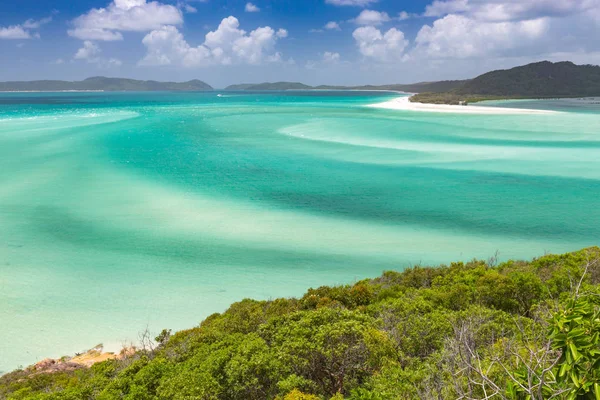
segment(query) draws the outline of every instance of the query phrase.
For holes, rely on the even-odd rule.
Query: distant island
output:
[[[402,84],[347,86],[324,85],[312,86],[297,82],[270,82],[237,84],[228,86],[223,90],[236,91],[339,90],[390,91],[417,93],[410,98],[411,102],[438,104],[464,104],[487,100],[533,98],[586,97],[600,96],[600,66],[590,65],[577,65],[569,61],[553,63],[548,60],[506,70],[498,70],[486,73],[473,79],[437,81]],[[161,82],[150,80],[139,80],[120,78],[111,78],[98,76],[79,81],[44,80],[32,81],[0,82],[0,91],[9,92],[44,91],[50,92],[55,91],[211,91],[215,89],[201,80],[193,80],[186,82]]]
[[[42,92],[65,91],[211,91],[216,89],[201,80],[193,80],[186,82],[162,82],[150,80],[146,81],[121,78],[113,78],[98,76],[79,81],[44,80],[28,81],[0,82],[0,92]],[[231,91],[275,91],[298,90],[354,90],[375,91],[382,90],[414,93],[425,92],[438,93],[456,89],[469,81],[463,80],[456,81],[423,82],[411,84],[372,85],[354,86],[337,86],[329,85],[311,86],[297,82],[278,82],[272,83],[268,82],[256,84],[238,84],[229,86],[224,90]]]
[[[543,61],[513,68],[506,70],[498,70],[486,73],[468,81],[459,86],[443,92],[431,91],[421,91],[418,95],[412,96],[410,100],[414,102],[438,104],[464,104],[486,100],[532,98],[587,97],[600,96],[600,66],[590,65],[577,65],[571,62],[555,62]]]
[[[186,82],[160,82],[151,80],[147,81],[119,78],[97,77],[92,77],[81,81],[70,81],[50,80],[28,81],[0,82],[0,91],[7,92],[15,92],[40,91],[44,92],[63,91],[209,91],[214,89],[205,82],[198,80],[193,80]]]
[[[256,84],[237,84],[226,87],[225,90],[232,91],[270,91],[293,90],[340,90],[387,91],[395,91],[412,93],[427,92],[437,93],[449,91],[463,86],[469,80],[451,80],[449,81],[423,82],[408,84],[371,85],[355,86],[341,86],[329,85],[311,86],[296,82],[268,82]]]

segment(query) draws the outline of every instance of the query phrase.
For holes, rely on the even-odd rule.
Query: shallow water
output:
[[[153,332],[191,327],[213,312],[223,311],[231,303],[247,297],[261,299],[300,295],[310,286],[345,283],[380,274],[385,269],[488,257],[498,250],[501,258],[529,258],[548,252],[563,252],[598,244],[600,228],[600,105],[591,101],[518,102],[517,107],[565,110],[557,115],[466,115],[380,110],[363,106],[391,98],[392,94],[344,92],[289,92],[271,93],[137,93],[0,94],[0,372],[50,356],[55,357],[81,351],[103,341],[111,349],[138,338],[136,334],[147,327]]]

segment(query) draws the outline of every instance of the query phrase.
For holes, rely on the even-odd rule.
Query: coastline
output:
[[[512,115],[543,115],[558,114],[558,111],[528,109],[508,108],[501,107],[449,105],[441,104],[431,104],[412,102],[409,101],[409,96],[392,99],[393,100],[369,105],[366,107],[385,109],[407,111],[430,112],[465,114],[481,114]]]

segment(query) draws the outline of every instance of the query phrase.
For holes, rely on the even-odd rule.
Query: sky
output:
[[[568,60],[581,64],[600,64],[600,0],[251,0],[26,0],[0,1],[0,81],[47,79],[78,80],[97,75],[168,81],[202,80],[217,88],[236,83],[255,83],[269,81],[298,81],[308,84],[338,84],[342,85],[383,84],[470,78],[493,69],[506,68],[542,60],[560,61]]]

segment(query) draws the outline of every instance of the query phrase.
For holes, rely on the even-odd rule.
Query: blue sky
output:
[[[570,60],[580,63],[600,63],[600,0],[253,0],[249,3],[245,0],[14,0],[0,3],[0,51],[3,55],[0,80],[63,79],[75,80],[98,75],[164,80],[202,79],[218,88],[232,83],[286,80],[300,81],[310,84],[359,84],[406,83],[427,80],[456,79],[471,77],[491,69],[509,67],[539,60]]]

